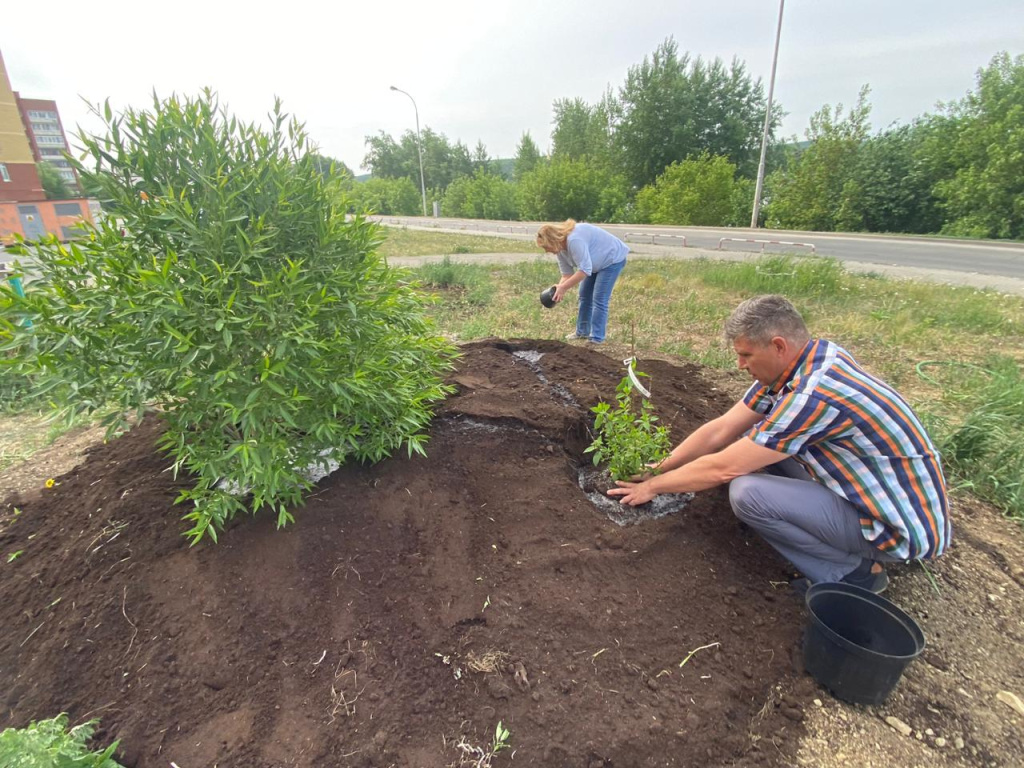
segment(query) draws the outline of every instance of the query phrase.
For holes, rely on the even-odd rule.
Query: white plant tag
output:
[[[636,389],[645,397],[649,399],[651,395],[650,391],[645,388],[640,382],[635,373],[634,366],[636,359],[635,357],[631,357],[624,360],[623,363],[626,366],[629,378]]]

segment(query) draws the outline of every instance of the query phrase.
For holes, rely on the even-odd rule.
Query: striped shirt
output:
[[[758,445],[792,456],[806,468],[812,477],[859,509],[862,534],[876,547],[900,559],[932,558],[943,553],[951,536],[944,477],[936,450],[910,406],[894,389],[864,371],[847,351],[827,340],[811,339],[790,366],[776,381],[766,385],[756,380],[742,399],[750,409],[767,416],[746,435]]]

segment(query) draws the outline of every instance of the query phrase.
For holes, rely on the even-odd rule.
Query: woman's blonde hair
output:
[[[576,226],[576,221],[570,218],[559,224],[543,224],[538,230],[536,238],[537,245],[547,251],[559,252],[566,249],[566,242],[569,235]]]

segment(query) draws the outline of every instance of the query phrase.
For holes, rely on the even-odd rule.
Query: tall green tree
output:
[[[861,145],[854,174],[861,192],[862,220],[864,230],[876,232],[930,233],[939,231],[942,224],[942,212],[932,191],[937,177],[923,157],[924,148],[929,146],[933,130],[930,120],[920,119],[908,125],[893,126],[866,140]]]
[[[613,161],[613,104],[608,94],[596,105],[588,105],[580,98],[555,100],[553,107],[552,158],[578,159],[587,158],[590,162],[608,165]]]
[[[591,109],[582,98],[559,99],[554,102],[553,108],[554,116],[553,120],[554,126],[552,133],[552,158],[578,159],[589,154],[588,139],[591,116]]]
[[[47,199],[66,199],[72,196],[70,184],[62,177],[57,168],[48,162],[44,161],[37,164],[37,171],[45,194]]]
[[[517,147],[514,163],[513,177],[515,181],[519,180],[526,174],[533,170],[542,160],[541,153],[528,131],[524,132]]]
[[[1013,58],[1005,51],[996,55],[988,66],[978,72],[976,89],[947,109],[946,122],[955,127],[949,153],[955,171],[952,177],[936,183],[935,193],[948,218],[942,231],[949,234],[999,238],[1024,238],[1024,54]]]
[[[490,170],[491,160],[486,147],[482,141],[483,140],[479,140],[472,154],[472,163],[475,174],[482,172],[486,172]]]
[[[773,227],[822,231],[856,231],[864,228],[865,193],[857,175],[862,148],[868,136],[870,108],[868,100],[869,88],[865,85],[861,90],[856,103],[844,117],[842,103],[832,107],[826,105],[811,116],[807,136],[810,143],[786,171],[779,171],[771,176],[767,185],[769,203],[764,210],[767,224]]]
[[[623,86],[619,89],[616,106],[614,140],[622,166],[631,182],[638,187],[650,184],[671,164],[705,152],[724,157],[737,166],[740,175],[753,176],[756,171],[766,104],[761,81],[752,79],[742,62],[735,58],[728,67],[719,58],[709,62],[679,53],[677,43],[670,37],[639,65],[630,68]],[[784,113],[776,103],[770,127],[770,141]]]
[[[407,177],[418,189],[420,185],[420,169],[416,134],[412,131],[406,131],[398,142],[385,132],[366,137],[367,153],[363,162],[364,167],[369,168],[374,176],[390,178]],[[474,164],[469,149],[461,142],[451,143],[444,134],[434,132],[428,127],[424,127],[421,132],[424,178],[428,188],[444,190],[456,177],[473,174]]]
[[[365,137],[366,153],[363,160],[363,167],[370,169],[372,175],[377,177],[392,178],[407,175],[408,158],[405,149],[390,135],[381,130],[378,135]]]

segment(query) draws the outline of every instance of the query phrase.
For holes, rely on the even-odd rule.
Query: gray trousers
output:
[[[857,567],[863,559],[894,563],[898,559],[872,546],[862,535],[859,521],[860,513],[852,504],[812,479],[801,465],[790,457],[778,463],[767,467],[764,472],[742,476],[731,481],[729,489],[730,503],[736,516],[760,534],[765,540],[813,583],[838,581]]]

